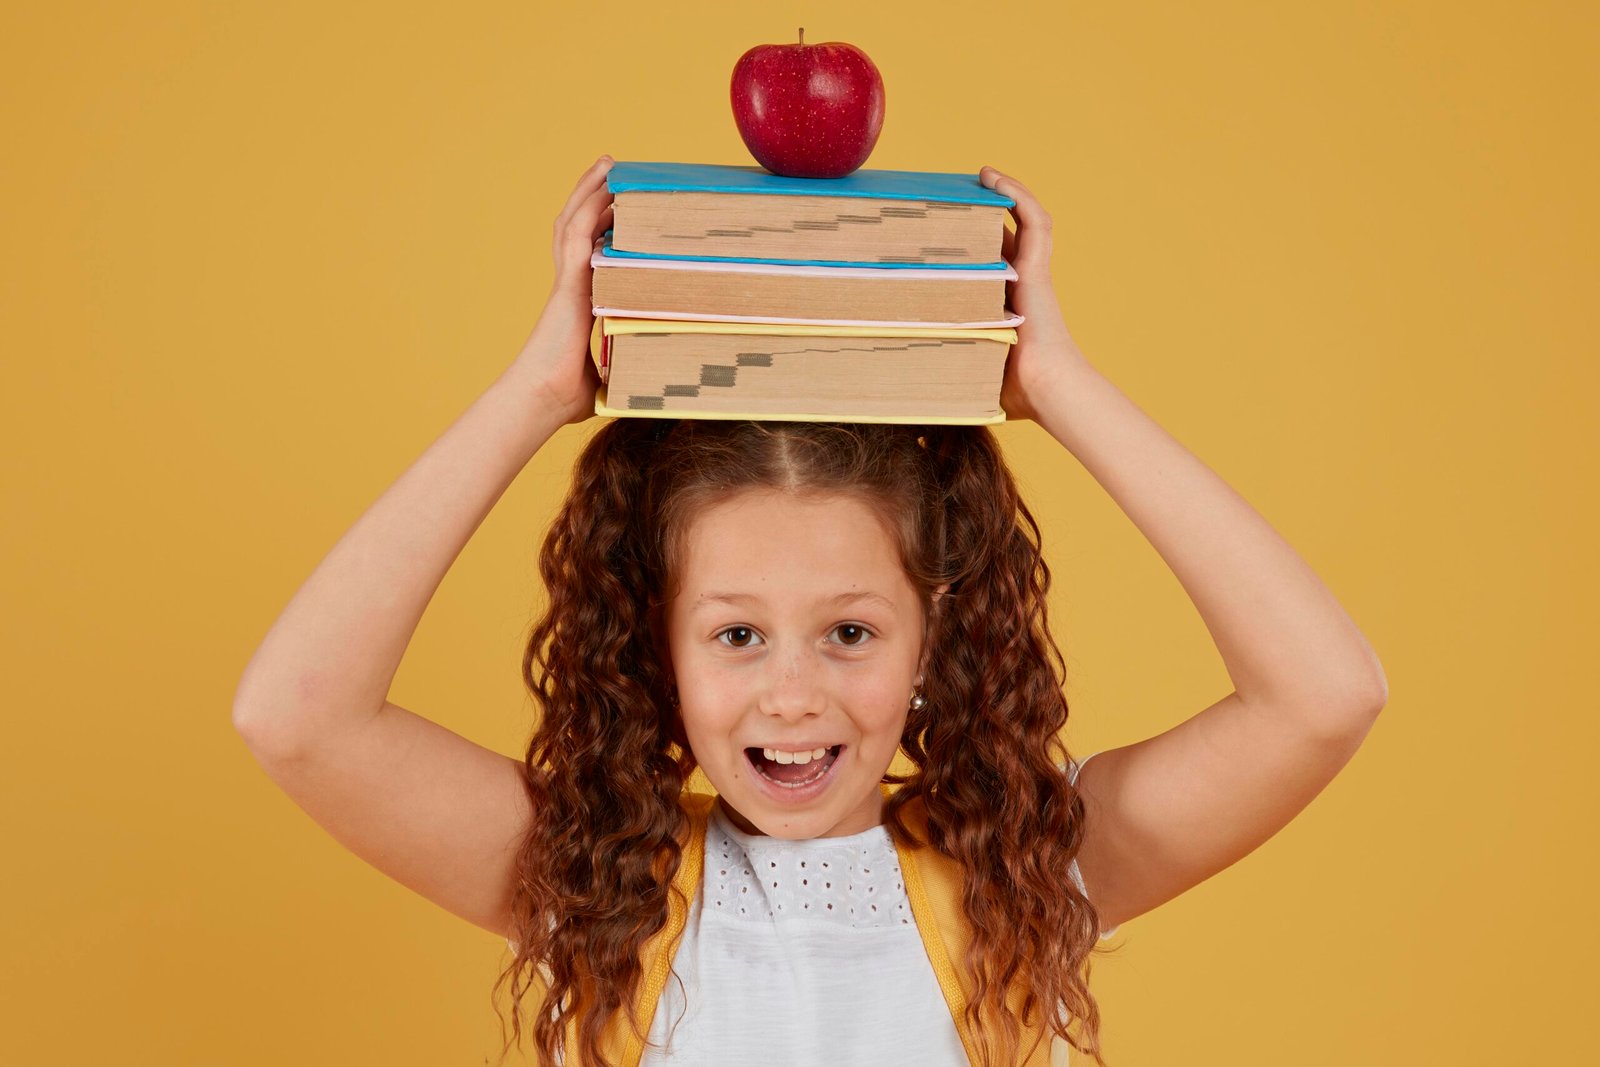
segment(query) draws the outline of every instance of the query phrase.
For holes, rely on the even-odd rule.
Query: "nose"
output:
[[[826,703],[826,691],[822,665],[809,649],[792,647],[786,651],[769,656],[758,705],[764,715],[797,722],[822,712]]]

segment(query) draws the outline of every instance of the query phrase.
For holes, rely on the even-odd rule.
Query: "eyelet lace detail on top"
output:
[[[895,928],[915,925],[895,848],[886,828],[880,825],[856,835],[795,841],[743,833],[728,820],[719,802],[713,806],[707,832],[703,892],[705,913],[765,924],[793,921],[834,924],[856,928]]]

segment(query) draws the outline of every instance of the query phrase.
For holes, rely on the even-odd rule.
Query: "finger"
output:
[[[998,190],[996,186],[998,179],[1004,177],[996,168],[987,165],[979,169],[979,182],[987,188]],[[1006,209],[1013,223],[1019,222],[1020,206],[1016,203]]]
[[[614,197],[609,188],[603,184],[589,192],[587,196],[557,219],[554,237],[557,262],[563,258],[563,248],[569,257],[587,260],[592,251],[595,240],[610,226],[611,208]]]
[[[609,155],[602,155],[580,178],[577,184],[565,203],[557,219],[557,226],[561,225],[597,188],[606,188],[605,177],[614,162]]]
[[[990,166],[980,169],[980,182],[1016,202],[1011,210],[1019,223],[1014,247],[1016,255],[1012,265],[1048,268],[1053,241],[1053,221],[1049,214],[1022,183]]]
[[[1040,203],[1022,183],[990,166],[986,166],[979,171],[982,183],[1014,201],[1011,213],[1017,219],[1019,232],[1024,228],[1037,227],[1048,231],[1052,225],[1052,220]]]
[[[607,230],[612,228],[614,221],[614,195],[607,187],[603,186],[592,197],[595,220],[590,229],[590,246],[597,242]],[[580,217],[589,210],[590,204],[580,210]]]

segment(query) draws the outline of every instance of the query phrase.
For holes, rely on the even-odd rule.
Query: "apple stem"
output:
[[[803,27],[799,29],[799,44],[803,46],[804,42],[804,32]]]

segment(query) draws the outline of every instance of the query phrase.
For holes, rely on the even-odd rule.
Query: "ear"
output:
[[[923,647],[919,662],[916,684],[919,688],[925,679],[928,660],[931,653],[931,649],[928,643],[928,630],[932,617],[940,612],[942,608],[941,600],[950,588],[949,583],[944,583],[934,590],[931,597],[931,606],[928,620],[925,620]]]

